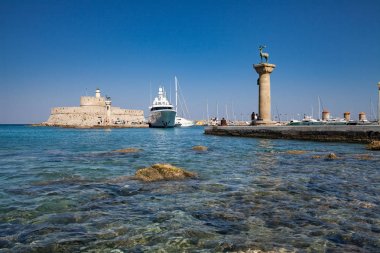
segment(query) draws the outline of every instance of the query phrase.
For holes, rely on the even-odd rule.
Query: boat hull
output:
[[[156,128],[170,128],[175,126],[175,122],[176,112],[175,110],[157,110],[155,111],[151,111],[151,113],[149,117],[149,127]]]

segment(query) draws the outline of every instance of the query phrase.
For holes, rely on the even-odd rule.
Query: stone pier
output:
[[[317,125],[315,126],[240,126],[242,127],[234,126],[225,126],[227,127],[217,126],[209,127],[205,128],[205,134],[213,135],[226,136],[248,137],[272,139],[289,139],[315,141],[337,142],[360,143],[369,143],[375,140],[380,142],[380,126],[378,125]]]
[[[257,64],[253,65],[254,68],[259,75],[258,83],[259,87],[259,117],[255,124],[260,125],[269,125],[274,123],[271,118],[271,106],[270,83],[270,75],[276,66],[274,64],[264,63],[259,63],[261,64]]]

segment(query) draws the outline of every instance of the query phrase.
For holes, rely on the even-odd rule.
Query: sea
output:
[[[332,143],[289,140],[228,137],[205,135],[203,127],[160,129],[77,129],[46,127],[36,127],[28,125],[0,125],[0,252],[256,252],[380,252],[380,152],[370,151],[362,144]],[[138,169],[150,166],[157,163],[168,163],[196,173],[197,178],[175,181],[143,182],[136,180],[133,176]],[[119,153],[113,151],[126,148],[141,149],[134,153]],[[195,145],[207,146],[207,151],[192,150]],[[335,153],[336,159],[327,158],[329,153]]]

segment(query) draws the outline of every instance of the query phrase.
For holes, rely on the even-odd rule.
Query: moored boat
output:
[[[175,126],[178,127],[187,127],[194,126],[195,124],[195,122],[191,120],[186,119],[182,117],[176,116],[175,119]]]
[[[175,125],[176,111],[173,106],[168,100],[166,97],[166,93],[162,87],[160,87],[158,93],[158,95],[154,100],[151,107],[150,108],[150,115],[148,121],[149,127],[156,128],[167,128],[174,127]]]

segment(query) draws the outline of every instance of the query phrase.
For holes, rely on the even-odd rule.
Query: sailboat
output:
[[[179,92],[178,90],[179,90],[178,80],[176,76],[175,77],[175,110],[177,111],[177,115],[175,118],[175,127],[187,127],[194,126],[195,124],[195,122],[191,120],[187,119],[183,117],[179,116],[178,111]],[[183,98],[183,101],[186,111],[188,115],[188,112],[186,104],[184,100]],[[182,111],[182,116],[183,116],[184,113],[183,106],[181,107]]]

